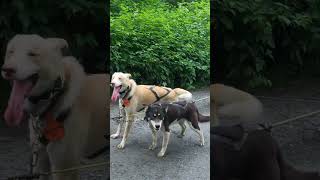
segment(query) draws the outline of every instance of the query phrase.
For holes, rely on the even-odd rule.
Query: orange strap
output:
[[[60,140],[64,137],[65,133],[64,130],[63,123],[59,122],[54,118],[53,114],[49,112],[45,115],[46,127],[44,129],[43,133],[47,140],[50,141],[55,141]]]
[[[123,100],[123,105],[126,107],[130,105],[130,100],[126,99]]]

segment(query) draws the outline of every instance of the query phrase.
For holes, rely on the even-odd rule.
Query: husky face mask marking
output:
[[[149,105],[151,106],[147,109],[145,119],[147,122],[151,122],[152,126],[155,130],[159,130],[161,128],[162,124],[163,121],[165,117],[165,113],[162,108],[161,105],[157,104],[152,104],[154,105]]]

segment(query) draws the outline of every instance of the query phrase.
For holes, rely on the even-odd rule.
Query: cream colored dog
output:
[[[29,117],[30,141],[34,155],[33,173],[41,173],[69,168],[79,165],[82,157],[89,155],[106,146],[106,140],[104,136],[109,128],[108,115],[108,95],[109,91],[106,85],[109,78],[107,74],[93,75],[86,75],[83,70],[82,66],[72,56],[64,56],[61,50],[68,47],[67,43],[64,39],[53,38],[45,39],[37,35],[17,35],[8,42],[5,59],[2,69],[2,77],[12,82],[12,89],[7,108],[5,112],[5,120],[9,126],[18,126],[20,122]],[[66,180],[74,180],[79,179],[78,171],[55,174],[51,176],[41,176],[41,179]]]
[[[131,74],[119,72],[115,72],[112,76],[111,85],[114,89],[111,99],[115,102],[120,97],[119,106],[120,110],[123,118],[125,116],[125,128],[122,141],[117,147],[121,149],[125,147],[129,132],[135,117],[136,113],[142,110],[146,107],[152,103],[159,101],[164,101],[171,102],[183,100],[189,101],[192,99],[192,95],[190,92],[180,88],[171,89],[171,88],[157,86],[147,85],[137,85],[135,81],[131,78]],[[115,134],[111,135],[111,138],[119,138],[123,124],[123,121],[120,121],[120,123]]]
[[[260,116],[263,111],[263,107],[260,101],[252,95],[248,93],[232,87],[221,84],[214,84],[210,86],[211,100],[211,111],[213,115],[213,121],[211,125],[218,125],[219,121],[218,116],[235,117],[240,119],[243,121],[249,121],[256,120]]]

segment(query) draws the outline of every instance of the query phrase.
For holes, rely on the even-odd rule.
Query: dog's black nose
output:
[[[160,125],[155,125],[155,128],[158,129],[160,128]]]
[[[1,70],[3,72],[7,75],[5,76],[11,76],[16,73],[16,70],[14,68],[10,68],[2,67]]]

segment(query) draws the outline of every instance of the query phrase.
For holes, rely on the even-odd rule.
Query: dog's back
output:
[[[259,118],[263,111],[263,106],[261,102],[256,98],[252,95],[248,93],[232,87],[221,84],[213,84],[210,88],[212,95],[212,101],[216,107],[216,113],[214,110],[215,115],[229,117],[234,117],[246,122],[256,120]]]
[[[167,113],[166,111],[167,117],[170,121],[171,123],[173,120],[180,119],[186,119],[190,121],[205,122],[210,121],[209,116],[205,116],[199,113],[198,109],[195,103],[193,102],[181,101],[178,101],[170,103],[166,102],[161,102],[157,104],[161,104],[162,108],[165,109],[167,108]]]
[[[168,102],[161,103],[161,105],[164,109],[168,109],[166,111],[167,120],[169,120],[171,122],[177,119],[186,118],[187,118],[187,113],[185,107],[188,104],[184,101],[177,101],[179,102],[167,103]]]

